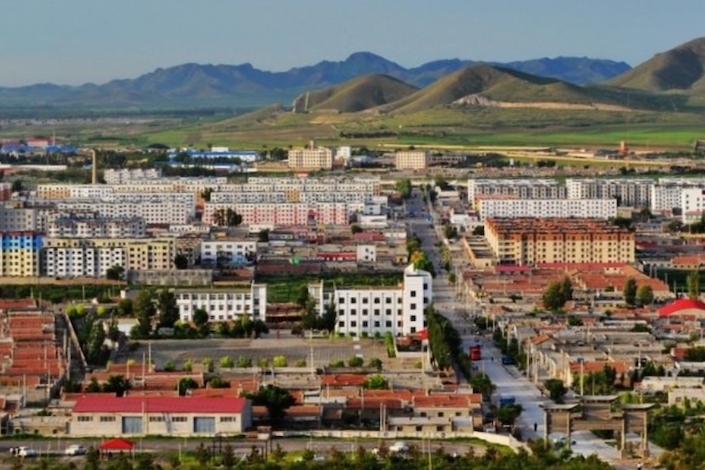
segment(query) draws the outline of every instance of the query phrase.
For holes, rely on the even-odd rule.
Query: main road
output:
[[[553,403],[550,399],[543,397],[538,388],[515,367],[502,365],[500,352],[491,339],[473,335],[471,313],[482,314],[483,305],[473,305],[474,312],[466,312],[467,305],[458,300],[455,289],[448,279],[448,273],[443,271],[440,266],[440,245],[443,241],[439,222],[431,206],[424,204],[415,190],[414,195],[407,204],[414,213],[422,215],[409,219],[410,230],[420,238],[422,248],[433,263],[437,273],[433,283],[434,308],[449,319],[462,337],[464,351],[479,342],[482,346],[483,359],[474,365],[486,373],[496,388],[495,393],[499,395],[514,396],[517,403],[521,405],[523,410],[517,421],[523,439],[535,439],[544,437],[544,418],[541,404]],[[589,432],[572,433],[571,448],[574,453],[586,456],[595,454],[601,459],[614,465],[619,469],[631,468],[621,463],[618,450]]]

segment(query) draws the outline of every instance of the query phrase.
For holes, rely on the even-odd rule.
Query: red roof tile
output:
[[[670,304],[665,306],[658,309],[658,314],[662,317],[671,315],[683,310],[687,310],[694,309],[702,311],[705,313],[705,303],[701,302],[697,300],[687,299],[678,299]]]
[[[73,413],[207,413],[242,413],[247,403],[247,399],[230,397],[208,398],[182,397],[111,397],[87,395],[78,399],[73,409]]]

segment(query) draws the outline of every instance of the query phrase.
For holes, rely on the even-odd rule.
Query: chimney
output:
[[[97,154],[95,150],[91,149],[92,157],[92,185],[97,185]]]

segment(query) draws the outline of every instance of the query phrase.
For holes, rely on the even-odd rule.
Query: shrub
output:
[[[330,365],[332,367],[344,367],[345,365],[344,361],[341,359],[333,361],[332,361]]]
[[[163,370],[169,372],[171,372],[175,370],[175,365],[173,361],[169,360],[164,363]]]
[[[351,367],[361,367],[365,364],[363,358],[356,356],[354,356],[348,359],[348,366]]]
[[[371,367],[378,369],[376,370],[381,370],[383,366],[383,362],[378,358],[374,357],[369,360],[368,366]]]
[[[213,360],[210,358],[204,358],[202,361],[202,363],[206,368],[208,372],[212,372],[213,370]]]
[[[298,367],[306,367],[307,363],[305,358],[304,360],[302,357],[302,359],[298,359],[295,364],[297,368]]]
[[[252,367],[253,362],[251,358],[244,356],[239,356],[237,362],[237,367],[242,368],[247,368]]]
[[[277,356],[275,356],[272,360],[272,365],[275,367],[286,367],[288,366],[288,362],[286,357],[281,355]]]
[[[182,366],[182,370],[186,372],[191,372],[193,368],[193,361],[189,359],[184,362]]]
[[[234,362],[232,358],[229,356],[224,356],[219,359],[219,363],[220,367],[225,368],[231,368],[234,366]]]
[[[264,368],[268,367],[269,363],[269,362],[268,358],[264,357],[266,358],[259,358],[257,362],[258,367],[263,368]]]

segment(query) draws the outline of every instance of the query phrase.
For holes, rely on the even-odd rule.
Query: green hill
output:
[[[688,94],[694,93],[699,94],[705,94],[705,38],[699,38],[676,47],[668,51],[658,54],[631,70],[608,81],[608,85],[655,92],[679,91]]]
[[[629,107],[636,106],[649,108],[658,105],[645,100],[646,96],[634,97],[628,106],[626,95],[620,91],[602,87],[587,87],[575,85],[555,79],[536,76],[503,68],[485,65],[476,65],[463,68],[442,78],[425,88],[404,99],[379,109],[384,112],[401,113],[412,113],[440,106],[468,104],[483,106],[509,106],[520,104],[530,107],[538,107],[552,105],[583,105],[587,107],[603,105]]]
[[[374,74],[355,78],[337,86],[301,94],[295,99],[292,107],[294,112],[321,111],[334,111],[342,113],[350,113],[362,111],[397,101],[416,92],[417,88],[392,77],[381,74]]]

